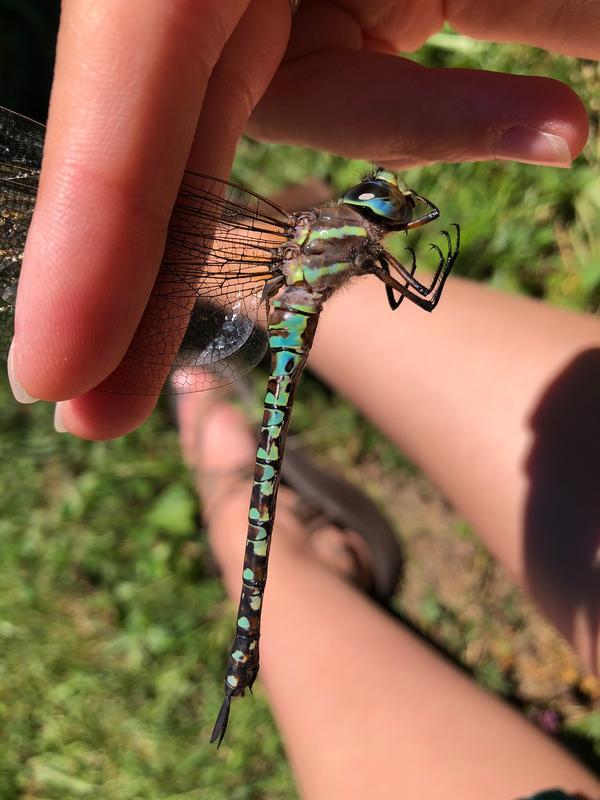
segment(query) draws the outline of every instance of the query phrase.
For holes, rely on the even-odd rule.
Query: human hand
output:
[[[188,153],[190,169],[224,176],[248,116],[274,72],[286,45],[290,11],[286,0],[254,0],[241,20],[245,1],[150,4],[137,0],[124,4],[110,0],[92,13],[80,0],[66,0],[63,11],[42,181],[20,282],[12,369],[30,395],[60,401],[62,424],[75,435],[100,439],[120,435],[141,423],[154,408],[153,397],[109,395],[93,389],[118,366],[132,338],[149,296],[162,254],[168,220]],[[394,0],[304,0],[284,64],[251,119],[250,132],[264,138],[312,145],[397,166],[430,161],[507,157],[524,159],[524,152],[515,150],[515,123],[526,129],[529,159],[549,163],[549,153],[562,164],[581,150],[587,135],[587,119],[579,99],[566,87],[554,81],[461,70],[429,70],[390,54],[398,48],[414,49],[443,23],[437,3],[400,4]],[[450,22],[461,31],[484,38],[518,39],[589,57],[598,51],[598,2],[582,3],[566,29],[552,14],[558,3],[539,3],[541,19],[527,27],[534,14],[514,1],[514,15],[506,14],[506,4],[447,3]],[[508,148],[501,152],[500,132],[509,130]],[[535,140],[535,130],[555,138]]]
[[[63,0],[56,64],[40,188],[20,278],[9,371],[29,396],[60,402],[62,424],[73,434],[98,440],[119,435],[139,425],[154,408],[155,397],[111,395],[93,389],[118,367],[131,341],[150,294],[163,253],[167,227],[186,162],[191,170],[227,176],[237,143],[250,112],[278,66],[289,38],[290,0],[204,0],[159,2],[108,0],[92,4],[83,0]]]
[[[535,0],[526,4],[518,0],[449,0],[444,4],[434,0],[400,2],[396,0],[304,0],[292,29],[291,41],[283,63],[250,119],[249,133],[261,139],[315,147],[399,169],[435,161],[453,162],[502,158],[565,167],[580,153],[588,137],[587,113],[578,97],[565,85],[555,80],[474,70],[426,68],[393,54],[417,49],[447,21],[459,32],[476,39],[525,43],[572,56],[594,59],[600,58],[600,2],[592,0],[574,4],[560,0]]]

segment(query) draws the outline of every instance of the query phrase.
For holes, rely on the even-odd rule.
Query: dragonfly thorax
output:
[[[378,246],[377,239],[372,235],[370,223],[359,213],[352,208],[339,205],[318,208],[309,213],[298,214],[292,244],[287,250],[280,269],[288,285],[302,284],[308,288],[328,295],[352,277],[365,272],[364,264],[372,261]]]

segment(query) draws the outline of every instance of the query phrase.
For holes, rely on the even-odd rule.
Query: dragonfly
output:
[[[437,305],[460,248],[460,226],[452,224],[453,234],[441,230],[442,246],[430,244],[438,262],[431,279],[424,283],[416,279],[417,261],[415,251],[410,247],[408,267],[385,248],[384,240],[391,233],[407,232],[437,219],[440,212],[432,202],[405,186],[392,171],[380,167],[344,193],[336,202],[290,214],[273,202],[231,182],[185,171],[169,227],[163,259],[147,304],[122,365],[97,388],[132,395],[198,391],[230,383],[257,364],[269,348],[271,360],[256,455],[236,630],[226,669],[223,700],[209,741],[221,744],[227,728],[232,699],[251,690],[259,672],[259,638],[270,547],[283,457],[296,388],[310,352],[323,305],[340,288],[361,275],[374,275],[382,282],[390,309],[397,310],[406,298],[430,313]],[[6,109],[0,109],[0,355],[6,357],[12,336],[17,287],[26,238],[35,203],[43,151],[45,127]]]

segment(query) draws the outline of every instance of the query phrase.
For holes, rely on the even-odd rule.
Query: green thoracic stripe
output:
[[[271,301],[271,308],[283,308],[290,311],[298,311],[302,313],[311,315],[317,313],[314,305],[285,302],[276,299]],[[276,327],[281,327],[282,324],[285,325],[285,323],[275,323]]]
[[[309,284],[315,283],[319,278],[343,272],[351,268],[352,264],[349,262],[339,262],[322,267],[314,268],[305,266],[303,270],[305,279]]]
[[[307,241],[310,242],[322,239],[343,238],[347,236],[367,237],[367,232],[365,228],[361,226],[351,225],[345,225],[338,228],[332,228],[327,230],[311,231]]]

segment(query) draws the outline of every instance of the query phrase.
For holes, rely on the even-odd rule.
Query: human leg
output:
[[[321,562],[308,547],[306,534],[293,513],[294,497],[283,488],[274,538],[261,644],[262,676],[304,798],[385,798],[414,797],[420,800],[455,797],[465,800],[515,800],[542,789],[558,785],[593,796],[600,788],[591,776],[556,745],[499,700],[480,689]],[[188,461],[198,467],[198,482],[212,545],[232,600],[238,596],[249,488],[239,474],[253,463],[254,442],[237,410],[203,396],[182,397],[180,420],[184,449]]]
[[[572,641],[588,667],[597,670],[600,650],[600,574],[597,557],[600,533],[600,502],[598,492],[600,431],[600,324],[597,319],[553,308],[536,301],[499,292],[465,280],[450,279],[439,307],[430,315],[406,302],[396,316],[386,308],[384,286],[372,279],[360,279],[351,289],[332,298],[323,314],[310,363],[311,368],[362,410],[382,431],[428,473],[514,577],[529,592],[549,618]]]

